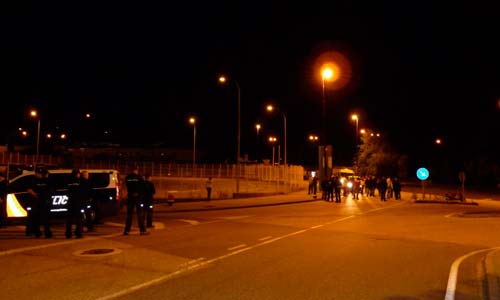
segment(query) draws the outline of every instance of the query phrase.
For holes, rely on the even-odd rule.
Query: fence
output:
[[[231,198],[236,191],[236,180],[239,180],[239,193],[284,193],[304,189],[307,184],[303,179],[304,171],[303,166],[292,166],[252,165],[240,164],[240,176],[237,176],[237,164],[199,164],[194,166],[190,164],[183,164],[152,161],[106,160],[86,160],[74,159],[71,167],[83,169],[116,169],[123,175],[130,173],[132,166],[138,165],[142,174],[150,173],[157,188],[157,197],[164,198],[171,194],[178,198],[203,198],[205,194],[205,182],[208,177],[213,177],[213,198]],[[8,153],[2,152],[0,156],[1,164],[33,165],[36,159],[35,155],[27,155],[16,153]],[[61,157],[40,154],[38,164],[53,165],[62,165],[65,160]]]

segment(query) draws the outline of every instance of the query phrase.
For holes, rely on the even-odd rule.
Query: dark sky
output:
[[[497,7],[461,2],[441,6],[420,1],[413,5],[406,1],[387,1],[366,5],[358,1],[333,1],[296,3],[265,1],[208,1],[175,3],[171,1],[121,1],[49,2],[1,7],[0,68],[2,105],[0,135],[6,137],[21,126],[33,130],[37,127],[27,116],[28,107],[37,107],[41,113],[43,131],[66,130],[74,142],[89,139],[127,144],[160,143],[177,148],[192,148],[192,129],[185,118],[192,113],[199,117],[197,147],[205,153],[204,160],[234,160],[236,144],[237,103],[234,85],[223,87],[217,84],[218,73],[225,72],[237,80],[241,87],[242,123],[242,152],[254,157],[257,143],[255,122],[264,123],[261,138],[281,131],[281,118],[265,114],[264,106],[269,100],[277,104],[287,117],[288,161],[301,164],[313,153],[306,134],[320,133],[322,88],[313,64],[321,54],[328,51],[339,51],[350,61],[351,69],[348,84],[341,89],[327,91],[328,140],[333,143],[335,159],[340,164],[348,164],[353,154],[355,125],[348,117],[353,111],[360,115],[359,127],[377,130],[398,150],[423,163],[435,151],[434,138],[441,137],[447,152],[456,157],[471,157],[485,152],[497,156],[499,148],[500,49]],[[270,148],[261,140],[260,151],[270,156]],[[84,120],[83,114],[92,113],[92,120]],[[104,130],[111,132],[104,138]]]

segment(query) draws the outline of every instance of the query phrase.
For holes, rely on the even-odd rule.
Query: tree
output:
[[[357,168],[357,172],[362,176],[370,175],[381,176],[397,176],[405,179],[407,175],[407,168],[408,156],[400,154],[396,151],[379,136],[368,134],[361,137],[361,143],[358,148],[358,151],[355,157],[354,164]]]

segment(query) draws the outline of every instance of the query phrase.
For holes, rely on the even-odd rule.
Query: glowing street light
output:
[[[240,86],[237,81],[233,78],[231,78],[231,80],[235,85],[237,89],[237,117],[238,121],[237,128],[237,152],[236,157],[237,171],[236,180],[236,194],[239,194],[239,190],[240,170],[240,159],[241,131],[241,93]],[[226,84],[228,80],[229,79],[225,76],[220,76],[218,81],[222,84]]]
[[[37,111],[35,110],[31,110],[30,112],[30,116],[34,118],[37,118],[38,122],[37,123],[37,134],[36,151],[36,162],[34,163],[37,163],[39,158],[39,149],[40,135],[40,131],[41,121]]]
[[[272,164],[274,167],[275,163],[275,145],[277,141],[277,138],[273,136],[270,136],[268,139],[268,140],[272,146]]]
[[[60,136],[61,139],[63,140],[67,138],[67,135],[64,133],[63,132]]]
[[[351,114],[351,119],[355,121],[356,123],[356,146],[358,142],[358,123],[359,119],[358,115],[354,114],[352,116]]]
[[[442,144],[442,140],[439,138],[438,137],[435,141],[435,144],[440,145]]]
[[[52,138],[52,134],[48,133],[46,136],[47,139],[51,139]]]
[[[287,163],[287,127],[286,116],[284,112],[280,110],[281,113],[283,118],[284,142],[284,164],[286,167]],[[267,105],[266,110],[269,112],[273,112],[276,108],[272,105]]]
[[[193,153],[192,166],[193,178],[195,174],[195,168],[196,150],[196,119],[195,117],[191,117],[189,118],[189,122],[192,126],[193,124]]]

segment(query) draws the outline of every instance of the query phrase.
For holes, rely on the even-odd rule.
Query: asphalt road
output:
[[[155,216],[156,228],[147,236],[140,236],[135,231],[129,236],[122,236],[124,216],[110,219],[80,240],[65,240],[62,224],[54,225],[55,239],[46,240],[23,237],[23,226],[12,226],[0,229],[0,288],[2,299],[294,299],[445,299],[455,270],[457,276],[451,299],[484,299],[484,258],[487,251],[463,258],[456,269],[458,259],[475,251],[500,246],[500,224],[496,212],[500,211],[500,202],[482,201],[479,206],[434,204],[417,204],[410,201],[395,201],[381,202],[376,198],[354,201],[350,198],[340,204],[318,201],[305,203],[237,209],[174,212],[173,207],[157,206]],[[207,203],[200,203],[199,207],[207,207]],[[257,198],[249,201],[263,201]]]

